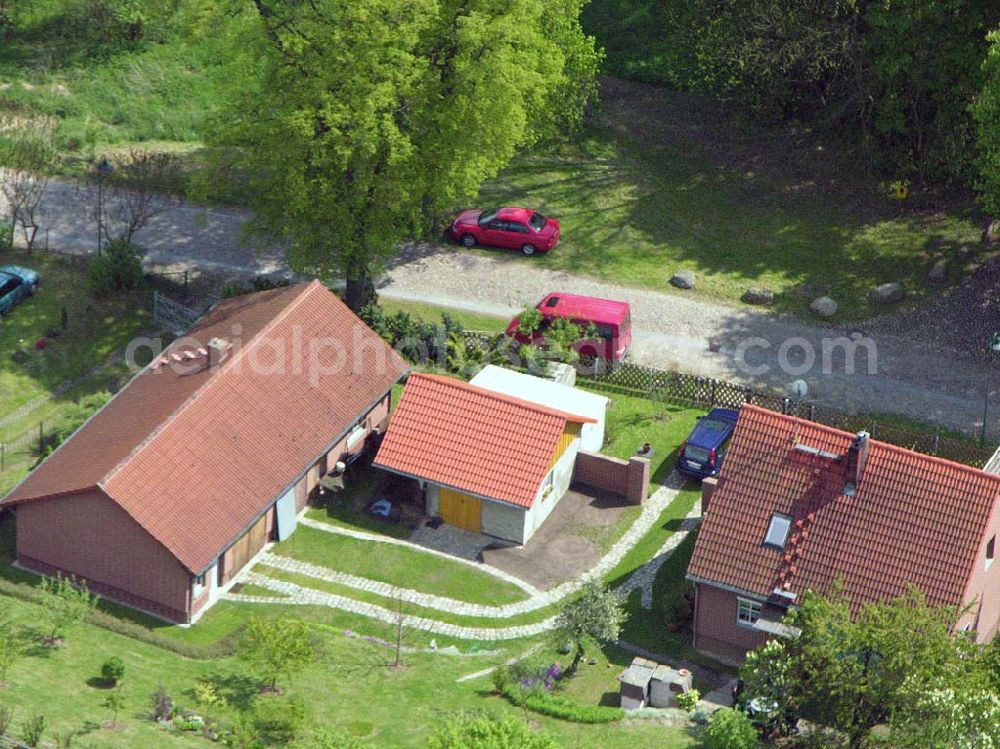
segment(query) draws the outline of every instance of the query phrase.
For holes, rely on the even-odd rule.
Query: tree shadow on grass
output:
[[[225,699],[228,704],[239,711],[245,712],[250,710],[256,697],[260,692],[261,683],[258,679],[239,673],[214,673],[202,679],[205,683],[212,687],[219,696]]]

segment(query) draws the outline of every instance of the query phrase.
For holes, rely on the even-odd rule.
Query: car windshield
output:
[[[720,420],[708,418],[704,418],[699,423],[699,427],[712,432],[724,432],[729,426],[727,423]]]
[[[493,211],[484,211],[480,216],[478,220],[479,225],[482,226],[496,219],[498,214],[498,209]]]
[[[697,446],[689,445],[685,447],[684,457],[689,460],[703,464],[708,463],[710,456],[709,450]]]
[[[544,228],[547,222],[546,217],[536,212],[531,215],[529,221],[530,225],[537,231],[539,231]]]

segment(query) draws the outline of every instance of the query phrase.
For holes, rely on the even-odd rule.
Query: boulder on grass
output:
[[[696,280],[693,271],[679,271],[672,276],[670,283],[674,286],[681,289],[690,289],[694,288]]]
[[[928,274],[928,280],[937,283],[943,282],[946,278],[947,274],[947,260],[941,259],[935,262]]]
[[[982,239],[983,243],[991,244],[1000,242],[1000,220],[994,220],[988,225],[984,231]]]
[[[892,282],[880,285],[871,290],[869,297],[870,301],[875,304],[889,304],[901,301],[904,296],[904,291],[902,285],[897,282]]]
[[[766,288],[750,287],[743,294],[742,299],[745,303],[753,305],[770,305],[774,303],[774,292]]]
[[[836,314],[838,309],[838,303],[827,295],[816,299],[810,304],[810,309],[817,315],[823,317],[830,317]]]

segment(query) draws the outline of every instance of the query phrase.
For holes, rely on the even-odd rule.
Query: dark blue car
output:
[[[40,279],[39,275],[34,271],[22,267],[9,265],[0,267],[0,318],[7,314],[15,305],[36,293]]]
[[[699,418],[698,422],[686,441],[682,445],[677,458],[676,469],[681,473],[694,478],[701,479],[718,475],[730,440],[737,424],[738,412],[730,409],[715,408],[707,415]]]

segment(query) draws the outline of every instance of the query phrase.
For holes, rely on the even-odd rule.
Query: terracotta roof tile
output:
[[[765,596],[787,581],[792,592],[800,595],[808,589],[826,591],[834,580],[841,578],[854,605],[897,596],[911,583],[923,590],[932,604],[959,606],[1000,490],[1000,476],[872,440],[865,470],[853,498],[844,494],[849,469],[847,460],[832,460],[795,450],[796,443],[837,455],[845,455],[855,435],[753,406],[743,406],[735,434],[697,540],[688,572],[698,578]],[[784,551],[764,546],[763,541],[773,512],[791,515],[793,523]]]
[[[175,342],[166,353],[204,348],[214,336],[233,341],[233,349],[216,373],[196,366],[191,374],[180,374],[171,367],[147,367],[6,498],[6,504],[35,500],[99,486],[194,573],[203,570],[289,485],[407,372],[407,365],[324,286],[315,282],[233,298],[219,303],[185,337]],[[321,366],[309,367],[312,356]]]
[[[558,441],[568,422],[593,423],[595,419],[570,414],[504,395],[451,378],[432,375],[414,374],[409,379],[375,461],[377,466],[523,507],[530,507],[547,472]]]

